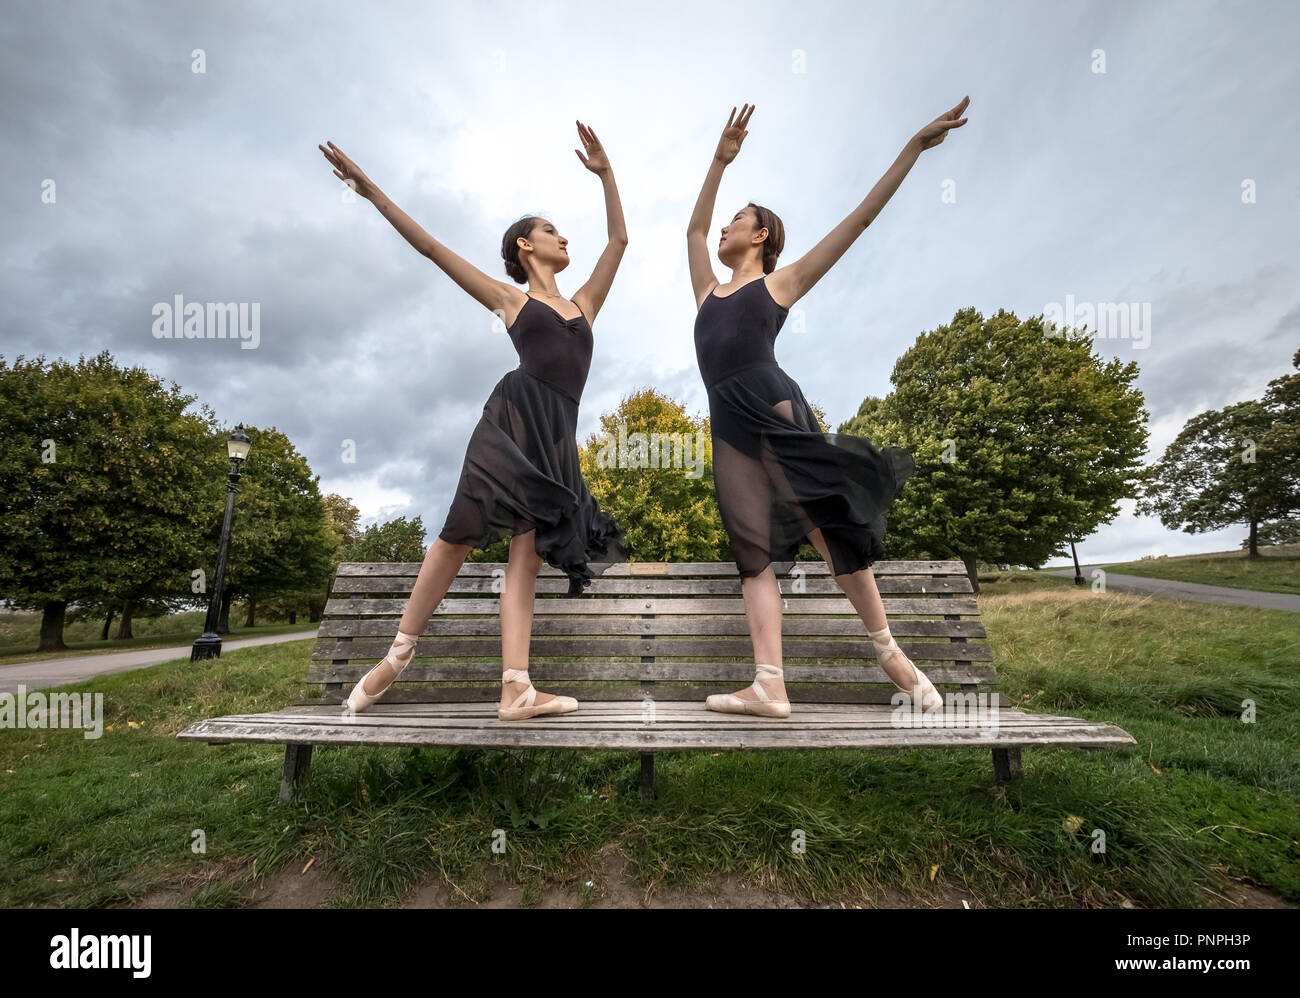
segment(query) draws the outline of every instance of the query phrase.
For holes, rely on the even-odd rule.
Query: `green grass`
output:
[[[0,613],[0,666],[68,657],[190,645],[204,631],[205,611],[194,611],[155,618],[138,618],[133,621],[133,638],[120,640],[115,638],[101,639],[103,621],[80,620],[67,623],[64,629],[65,650],[38,653],[40,614],[7,612]],[[245,615],[240,613],[238,623],[232,610],[231,630],[224,640],[307,631],[314,632],[319,624],[304,621],[294,624],[280,622],[259,624],[251,628],[240,626]],[[109,634],[115,634],[119,621],[115,618]]]
[[[297,873],[310,858],[337,885],[336,906],[379,906],[397,903],[416,886],[446,878],[452,897],[486,898],[488,871],[497,867],[534,902],[548,883],[576,888],[602,877],[602,851],[617,847],[627,859],[627,875],[644,887],[700,888],[728,872],[816,903],[857,903],[883,889],[901,889],[923,899],[958,886],[992,906],[1199,907],[1230,878],[1247,880],[1300,903],[1300,675],[1300,618],[1286,612],[1167,601],[1028,579],[1029,573],[1005,573],[981,586],[981,603],[1000,675],[1002,703],[1118,724],[1138,739],[1134,750],[1024,749],[1024,779],[1006,788],[994,786],[988,750],[666,752],[656,759],[659,799],[647,805],[637,797],[639,758],[633,753],[317,747],[304,797],[291,807],[276,804],[283,747],[181,743],[174,734],[202,717],[277,709],[312,693],[303,681],[310,640],[234,651],[205,666],[180,660],[70,688],[104,693],[107,732],[97,741],[68,730],[0,730],[0,906],[127,906],[158,890],[182,890],[192,907],[247,905],[257,877],[283,869]],[[1237,719],[1246,697],[1258,703],[1255,724]],[[490,851],[494,828],[506,831],[506,854]],[[1090,852],[1094,828],[1106,833],[1105,853]],[[206,854],[190,850],[195,828],[206,833]],[[806,836],[806,853],[790,849],[796,829]]]
[[[1107,572],[1178,581],[1277,593],[1300,594],[1300,545],[1291,544],[1260,548],[1261,557],[1250,560],[1244,551],[1231,551],[1170,557],[1144,558],[1137,561],[1104,565]],[[1090,578],[1085,566],[1083,576]]]

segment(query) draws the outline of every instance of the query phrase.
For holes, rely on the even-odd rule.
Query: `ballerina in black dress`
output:
[[[364,710],[380,697],[414,657],[417,638],[450,586],[469,551],[510,536],[509,562],[500,599],[503,672],[499,719],[514,720],[575,710],[575,698],[541,693],[532,687],[527,671],[535,582],[543,560],[567,574],[571,596],[592,582],[591,560],[611,563],[627,560],[626,541],[620,528],[590,495],[581,474],[575,436],[579,402],[588,373],[593,343],[591,324],[606,298],[628,240],[610,162],[593,130],[579,122],[577,126],[587,156],[574,149],[584,166],[601,177],[605,192],[609,240],[589,280],[568,301],[556,289],[555,274],[569,266],[567,243],[550,220],[529,215],[513,224],[503,239],[501,251],[507,274],[518,284],[530,283],[529,294],[489,277],[440,243],[396,206],[332,143],[319,147],[339,177],[376,206],[400,233],[474,298],[501,318],[520,357],[520,367],[507,373],[493,389],[468,445],[457,490],[440,534],[426,554],[389,653],[350,691],[344,713]]]
[[[755,683],[736,693],[709,695],[706,706],[717,711],[788,718],[781,652],[781,598],[775,572],[789,570],[805,537],[822,555],[832,575],[864,621],[882,667],[896,686],[919,698],[924,710],[943,706],[937,689],[900,649],[890,632],[870,565],[884,555],[885,510],[915,466],[910,454],[898,447],[877,448],[861,437],[823,433],[799,387],[777,364],[772,346],[791,306],[817,283],[882,209],[922,151],[940,143],[950,129],[962,125],[966,99],[920,130],[860,205],[801,259],[778,270],[773,269],[784,242],[784,227],[774,212],[750,202],[722,228],[716,256],[733,271],[726,287],[719,284],[710,264],[707,232],[723,168],[737,156],[753,107],[732,108],[688,227],[688,258],[697,308],[695,335],[697,359],[708,392],[716,499],[736,558],[756,660]]]

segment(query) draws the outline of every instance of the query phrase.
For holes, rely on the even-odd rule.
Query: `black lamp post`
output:
[[[215,571],[215,577],[206,618],[204,633],[194,641],[190,661],[220,657],[222,640],[216,629],[219,617],[228,546],[232,523],[234,502],[243,463],[250,449],[250,439],[245,435],[241,422],[227,440],[229,464],[226,505]]]

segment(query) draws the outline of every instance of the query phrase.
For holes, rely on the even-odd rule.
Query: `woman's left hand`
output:
[[[601,174],[611,169],[610,164],[602,145],[593,130],[580,122],[575,122],[587,154],[584,158],[582,153],[575,149],[575,153],[586,168],[595,174]]]
[[[959,104],[949,111],[941,115],[923,128],[914,136],[914,141],[918,142],[921,150],[929,149],[941,143],[950,129],[964,125],[968,119],[959,117],[970,102],[967,95]]]

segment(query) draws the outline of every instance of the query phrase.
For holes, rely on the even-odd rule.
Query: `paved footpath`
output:
[[[1238,605],[1300,612],[1300,596],[1151,578],[1106,572],[1105,587],[1121,591],[1160,595],[1169,598],[1232,605]],[[1074,568],[1046,571],[1042,573],[1071,578],[1075,575]],[[1081,566],[1080,571],[1087,585],[1091,585],[1091,569],[1106,567],[1100,566]]]
[[[189,660],[192,645],[44,660],[0,666],[0,693],[17,693],[19,685],[29,690],[50,688],[84,682],[98,676],[141,668],[180,658]],[[222,641],[222,652],[252,646],[316,638],[318,631],[304,630],[299,632]]]

